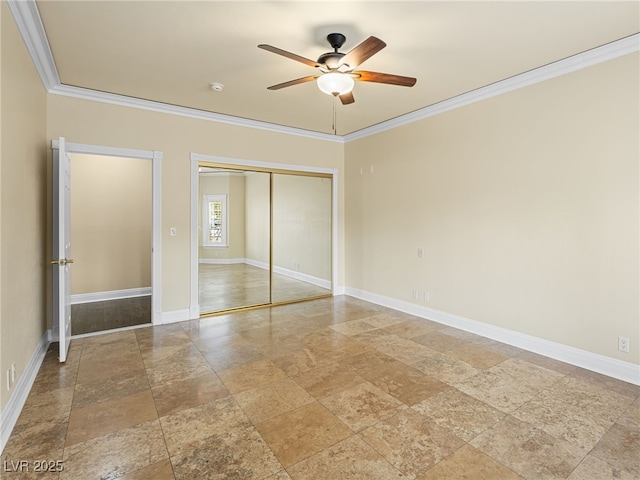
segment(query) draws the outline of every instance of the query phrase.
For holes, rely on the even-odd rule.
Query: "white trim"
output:
[[[616,58],[640,50],[640,33],[635,34],[531,70],[415,111],[343,136],[324,133],[238,117],[167,104],[61,84],[53,57],[36,4],[34,0],[6,0],[22,37],[48,93],[134,108],[214,122],[333,142],[345,143],[372,135],[491,97],[566,74]]]
[[[384,122],[348,134],[343,137],[345,143],[357,140],[424,119],[458,108],[525,87],[551,79],[617,58],[640,50],[640,34],[635,34],[630,36],[534,69],[445,100]]]
[[[152,287],[144,287],[142,288],[137,288],[117,290],[71,295],[71,305],[78,304],[95,302],[138,297],[152,295]]]
[[[327,289],[331,289],[331,281],[293,270],[290,270],[283,267],[274,266],[274,272],[290,278],[292,278]],[[245,264],[267,270],[270,268],[268,263],[246,258],[230,258],[228,259],[199,259],[197,263],[202,264],[225,265],[235,264]]]
[[[78,87],[59,84],[49,90],[49,93],[64,96],[150,111],[229,125],[255,129],[289,135],[304,137],[319,140],[342,143],[343,140],[341,136],[293,127],[286,126],[255,120],[196,109],[125,96]]]
[[[256,260],[248,258],[245,258],[245,263],[251,266],[252,266],[266,270],[270,269],[269,268],[269,263]],[[275,269],[277,267],[274,267],[274,271]]]
[[[152,160],[156,158],[162,159],[162,152],[135,149],[93,145],[65,142],[66,150],[70,153],[79,153],[91,155],[110,156],[130,158],[148,160]],[[58,149],[59,141],[58,139],[52,139],[52,148]]]
[[[180,322],[187,321],[191,319],[198,318],[198,316],[192,316],[191,309],[182,309],[180,310],[170,311],[166,312],[162,312],[161,324],[167,324]]]
[[[34,0],[7,0],[7,5],[12,15],[28,51],[45,88],[49,93],[55,87],[60,85],[60,80],[47,37],[36,4]]]
[[[19,31],[34,63],[47,93],[138,109],[231,125],[339,143],[343,142],[342,137],[336,135],[291,127],[185,107],[125,96],[78,87],[61,84],[55,63],[35,0],[6,0]]]
[[[198,261],[199,264],[210,264],[221,265],[238,264],[242,264],[246,263],[246,258],[200,258]]]
[[[572,347],[515,331],[495,326],[449,313],[422,306],[354,288],[346,287],[347,295],[433,321],[517,347],[532,352],[634,384],[640,386],[640,365],[634,364]]]
[[[152,324],[160,324],[162,313],[162,161],[162,151],[153,151],[152,168],[152,246],[152,273]]]
[[[332,210],[332,244],[331,275],[331,284],[332,294],[336,294],[338,282],[339,258],[338,252],[339,240],[338,229],[339,231],[338,200],[339,198],[338,193],[339,184],[338,177],[338,170],[335,168],[332,178],[332,205],[334,206]]]
[[[282,267],[274,266],[274,273],[275,273],[291,278],[307,283],[329,290],[331,289],[331,280],[327,280],[307,274],[298,271],[286,269]]]
[[[345,143],[360,139],[480,101],[608,61],[640,50],[640,34],[635,34],[624,38],[513,76],[397,117],[342,136],[301,129],[182,107],[64,85],[56,85],[49,93],[148,110],[238,126],[258,129],[334,142]]]
[[[278,274],[314,285],[326,289],[331,289],[331,282],[332,281],[309,275],[298,271],[288,269],[274,265],[273,272]],[[246,258],[245,263],[252,266],[266,270],[270,268],[268,263]]]
[[[0,412],[0,453],[4,450],[11,433],[23,408],[41,365],[44,359],[50,343],[50,335],[51,331],[47,330],[43,335],[35,349],[24,371],[20,376],[12,392],[6,405]]]
[[[191,228],[190,269],[190,312],[200,311],[199,306],[199,274],[198,270],[199,256],[199,235],[198,231],[199,227],[199,169],[198,160],[194,158],[194,153],[191,154],[190,197]]]
[[[162,292],[161,288],[162,280],[162,170],[161,162],[164,154],[160,151],[142,150],[65,142],[65,148],[68,153],[87,154],[152,160],[152,231],[151,252],[152,260],[151,264],[152,292],[152,324],[160,324],[162,320]],[[59,141],[55,138],[51,143],[53,149],[58,149]]]

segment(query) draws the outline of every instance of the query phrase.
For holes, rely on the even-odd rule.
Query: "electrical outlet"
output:
[[[430,296],[429,292],[425,291],[424,294],[424,301],[428,303],[429,301],[430,303]]]
[[[619,350],[624,352],[629,353],[629,340],[627,337],[619,336],[618,339],[618,348]]]
[[[419,293],[417,289],[414,289],[412,292],[412,296],[415,300],[419,299]]]
[[[418,257],[420,258],[424,258],[425,255],[424,248],[418,248]]]

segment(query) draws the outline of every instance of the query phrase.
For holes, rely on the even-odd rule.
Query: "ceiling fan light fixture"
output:
[[[354,80],[350,75],[338,72],[332,72],[321,75],[317,79],[317,84],[319,89],[324,93],[335,96],[339,96],[351,92],[354,86]]]

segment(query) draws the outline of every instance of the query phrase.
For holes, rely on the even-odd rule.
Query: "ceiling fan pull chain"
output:
[[[337,118],[336,111],[337,95],[333,95],[333,131],[334,135],[337,135]]]

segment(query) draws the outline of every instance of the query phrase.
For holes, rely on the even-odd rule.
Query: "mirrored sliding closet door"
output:
[[[291,172],[260,171],[203,162],[199,165],[198,193],[199,197],[198,260],[199,301],[201,316],[231,310],[291,302],[332,295],[332,177],[325,175],[314,175]]]

